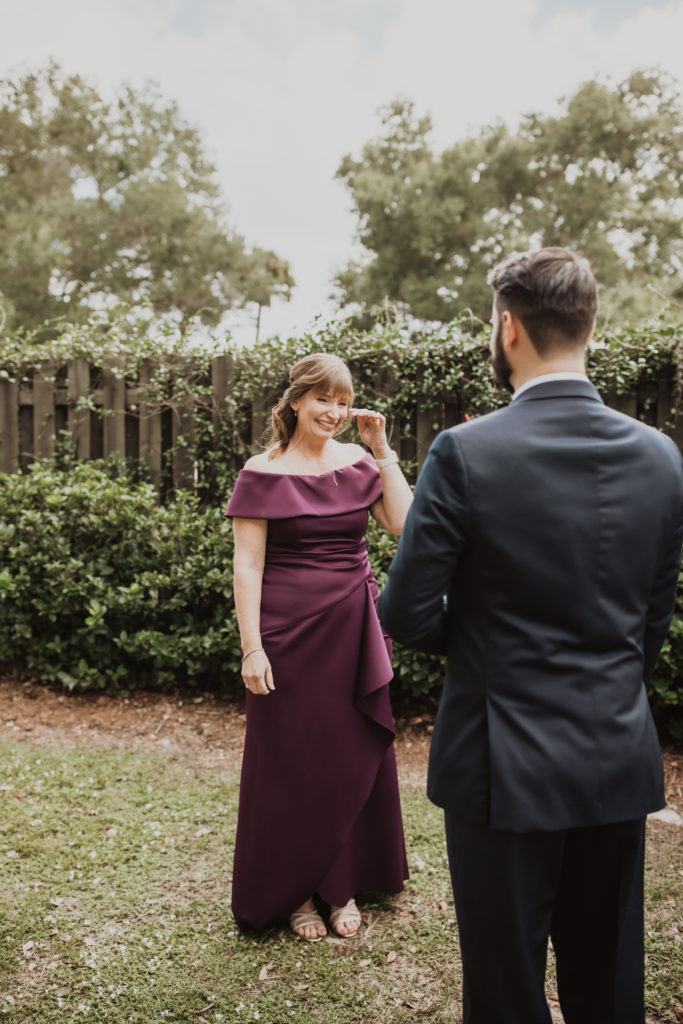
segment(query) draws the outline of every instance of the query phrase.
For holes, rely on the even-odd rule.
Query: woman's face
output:
[[[297,414],[297,432],[310,435],[319,439],[333,437],[349,416],[349,402],[347,396],[337,394],[333,395],[322,389],[310,389],[299,399],[290,404]]]

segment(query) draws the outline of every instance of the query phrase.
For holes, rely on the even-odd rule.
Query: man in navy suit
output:
[[[593,330],[597,304],[595,279],[587,265],[566,249],[552,248],[512,256],[493,271],[492,363],[497,380],[515,393],[508,407],[441,433],[430,449],[379,608],[388,634],[406,646],[447,654],[447,672],[431,748],[427,794],[445,810],[446,836],[461,946],[465,1024],[551,1024],[544,989],[548,937],[555,948],[559,999],[566,1024],[644,1024],[643,873],[645,815],[664,806],[662,762],[645,691],[672,616],[683,538],[683,477],[678,449],[666,435],[606,407],[585,374],[584,355]]]

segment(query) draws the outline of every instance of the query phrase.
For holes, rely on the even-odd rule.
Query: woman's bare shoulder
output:
[[[344,464],[351,464],[364,458],[368,453],[361,445],[350,442],[335,442],[342,457]]]
[[[245,464],[243,468],[248,470],[260,472],[273,472],[273,461],[269,456],[269,451],[267,450],[250,457]]]

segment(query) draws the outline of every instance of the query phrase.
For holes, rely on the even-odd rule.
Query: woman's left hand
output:
[[[372,410],[352,408],[349,414],[356,417],[358,431],[361,439],[372,451],[376,458],[381,458],[385,456],[389,449],[386,433],[386,418],[381,414]]]

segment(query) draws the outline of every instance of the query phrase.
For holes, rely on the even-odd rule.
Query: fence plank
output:
[[[226,399],[235,387],[235,358],[231,353],[214,357],[211,364],[211,409],[200,407],[183,392],[179,405],[165,399],[153,402],[144,398],[156,368],[152,359],[141,368],[139,387],[129,387],[123,376],[121,362],[110,361],[103,369],[101,390],[91,386],[92,367],[83,359],[72,360],[67,367],[67,387],[56,387],[55,368],[49,362],[35,368],[32,381],[23,385],[0,378],[0,471],[11,473],[51,454],[56,426],[67,426],[73,437],[79,459],[115,453],[124,457],[128,438],[128,453],[144,462],[157,489],[162,485],[165,451],[173,445],[171,474],[176,487],[195,487],[195,443],[201,417],[211,414],[218,444],[219,428],[227,417]],[[442,395],[437,407],[419,410],[404,422],[396,413],[389,422],[390,444],[399,450],[403,461],[414,461],[421,468],[432,440],[439,431],[460,421],[463,412],[457,395]],[[609,406],[635,418],[639,409],[646,409],[649,421],[668,432],[683,450],[683,416],[673,413],[673,385],[668,376],[644,394],[607,395]],[[250,418],[244,415],[234,429],[241,427],[242,442],[250,442],[253,453],[259,451],[276,394],[259,395],[252,403]],[[395,393],[400,381],[391,366],[376,375],[373,383],[376,396],[381,399]],[[103,419],[86,409],[76,408],[79,399],[86,396],[103,408]],[[184,369],[181,361],[176,368],[175,386],[182,384]],[[201,483],[208,488],[210,480]]]
[[[666,427],[669,434],[672,432],[675,413],[674,404],[672,382],[669,380],[660,380],[658,386],[658,394],[656,418],[656,425],[658,429],[662,430]]]
[[[417,425],[416,432],[417,438],[416,449],[416,454],[418,465],[418,473],[422,467],[430,446],[435,437],[440,431],[440,427],[438,422],[439,416],[439,411],[435,408],[431,408],[426,410],[418,409],[417,414]]]
[[[416,413],[412,413],[409,418],[399,418],[398,432],[400,439],[400,446],[399,453],[402,463],[409,463],[408,477],[411,482],[415,483],[415,477],[414,466],[417,461],[417,441],[416,439],[417,429],[416,425],[417,421]],[[404,471],[408,468],[404,466]]]
[[[251,430],[251,448],[252,454],[256,454],[262,450],[263,436],[270,418],[270,411],[274,403],[271,396],[263,396],[254,399],[252,403]]]
[[[0,472],[7,473],[17,472],[19,466],[19,385],[17,381],[2,378],[0,382]]]
[[[104,457],[114,454],[125,458],[125,428],[126,384],[122,372],[122,363],[118,360],[108,360],[103,369],[102,404],[103,408],[103,451]]]
[[[36,459],[48,458],[52,454],[55,429],[55,382],[54,377],[55,369],[52,364],[46,362],[36,368],[33,379],[33,454]]]
[[[211,368],[212,400],[212,420],[214,429],[215,443],[217,443],[218,433],[225,411],[225,400],[233,388],[234,374],[234,358],[231,353],[213,357]]]
[[[614,410],[618,411],[637,419],[637,404],[638,400],[636,394],[621,395],[611,394],[606,397],[606,404],[610,406]]]
[[[80,398],[88,397],[90,390],[90,367],[86,360],[79,358],[69,362],[67,373],[68,381],[68,398],[67,425],[74,443],[77,457],[83,459],[91,459],[91,437],[90,410],[84,407],[80,408],[76,407]]]
[[[457,425],[461,422],[463,418],[461,414],[459,403],[456,401],[445,401],[443,414],[444,420],[444,430]]]
[[[683,455],[683,415],[678,414],[675,418],[673,428],[670,435]]]
[[[151,480],[155,487],[159,488],[161,480],[162,458],[162,421],[161,412],[157,404],[141,401],[139,408],[139,457],[146,465],[149,471]],[[143,362],[140,371],[140,387],[143,393],[149,386],[154,373],[154,363],[148,359]]]
[[[194,453],[196,428],[194,414],[194,404],[189,397],[175,407],[172,417],[172,442],[173,446],[172,469],[174,487],[192,489],[195,484],[195,476]]]

